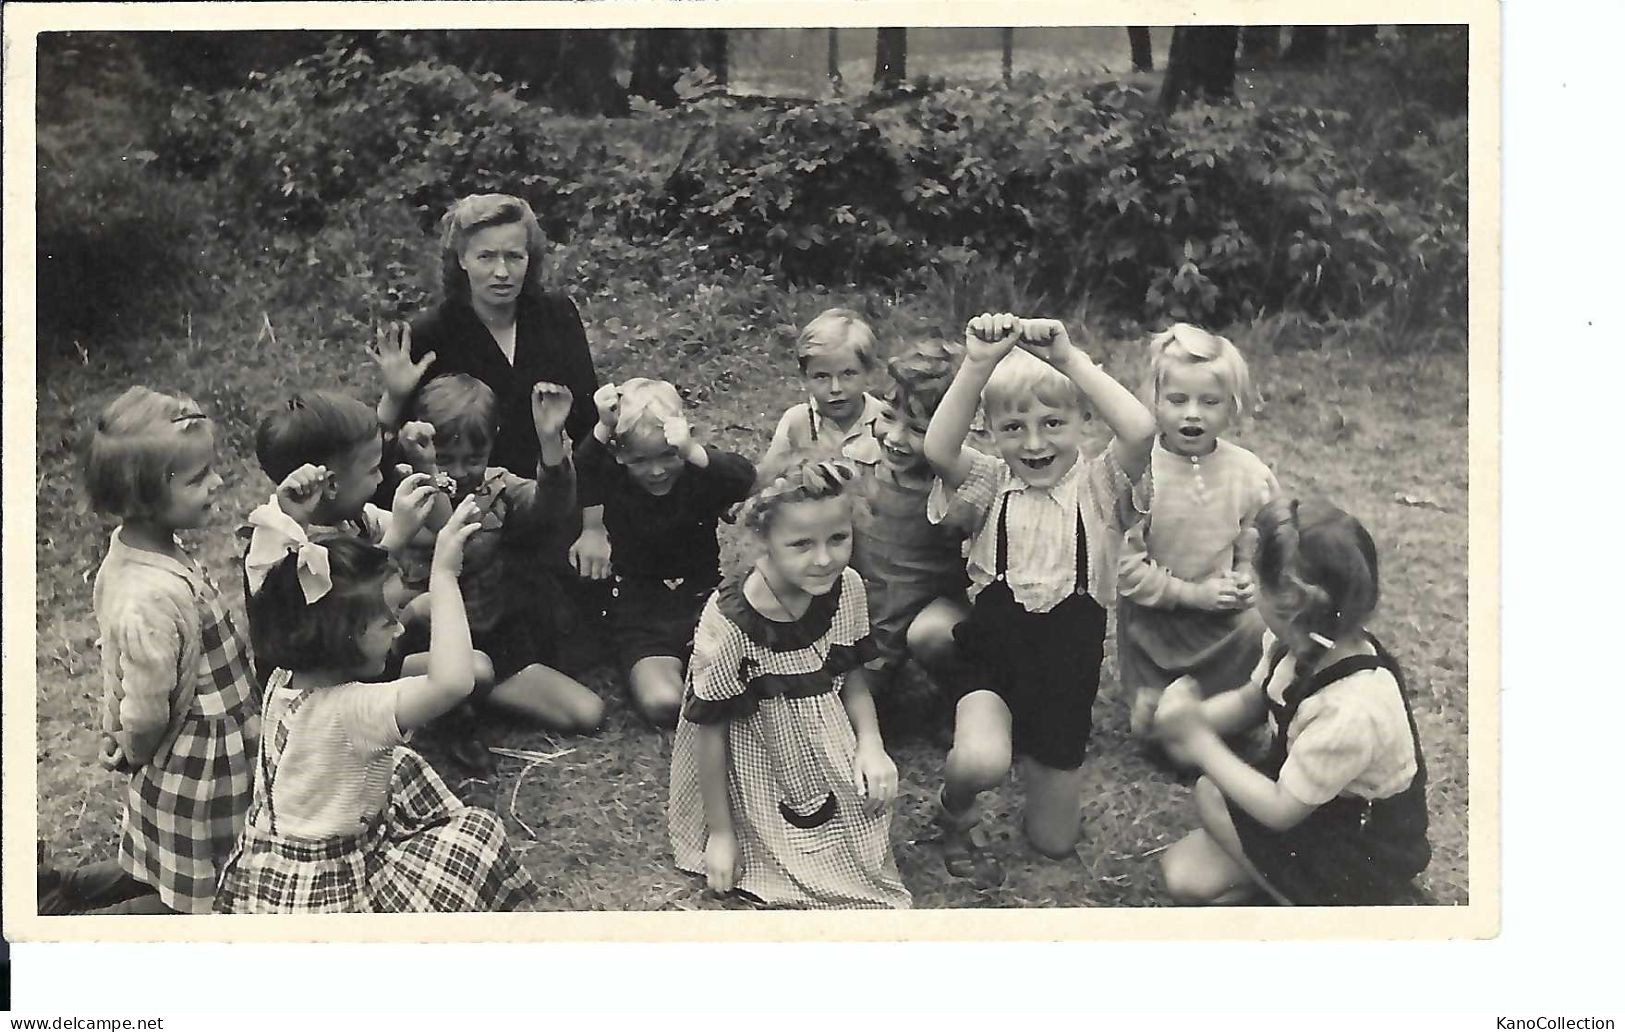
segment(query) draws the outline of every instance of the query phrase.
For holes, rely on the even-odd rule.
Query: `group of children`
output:
[[[489,386],[462,374],[420,384],[398,336],[379,342],[387,394],[376,409],[335,392],[309,391],[280,404],[258,427],[256,457],[277,489],[240,530],[250,651],[210,580],[175,538],[207,522],[217,477],[211,422],[192,400],[132,387],[103,412],[88,453],[91,504],[120,521],[95,585],[104,677],[103,764],[130,774],[118,860],[40,875],[42,913],[369,912],[513,909],[536,893],[494,814],[462,804],[406,740],[434,723],[452,740],[469,703],[497,707],[560,731],[589,732],[602,720],[603,700],[555,666],[549,633],[516,595],[512,573],[585,508],[603,512],[578,541],[582,575],[610,581],[609,630],[631,698],[648,721],[674,729],[667,821],[677,867],[771,906],[908,907],[889,836],[898,780],[873,703],[912,658],[954,709],[953,736],[936,810],[948,873],[995,885],[1004,875],[977,833],[977,801],[1024,758],[1025,837],[1045,857],[1071,855],[1081,832],[1084,763],[1112,608],[1132,730],[1200,777],[1194,791],[1200,828],[1166,851],[1167,890],[1187,902],[1381,903],[1427,865],[1425,766],[1397,667],[1363,628],[1378,599],[1376,549],[1358,521],[1325,503],[1283,499],[1266,465],[1222,436],[1250,404],[1247,365],[1229,340],[1183,324],[1152,338],[1143,401],[1074,345],[1060,321],[988,314],[970,320],[963,345],[921,342],[881,365],[874,334],[856,313],[836,308],[813,319],[796,343],[808,400],[786,412],[761,463],[695,441],[674,386],[643,377],[597,390],[595,428],[574,447],[565,433],[571,392],[540,382],[530,396],[539,465],[523,472],[489,465],[498,412]],[[734,517],[758,545],[747,568],[724,578],[716,530]],[[1266,725],[1272,742],[1259,767],[1236,755],[1233,737]],[[1111,436],[1098,455],[1084,455],[1085,424],[1098,414]]]

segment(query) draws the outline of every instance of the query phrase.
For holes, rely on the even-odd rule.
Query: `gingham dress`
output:
[[[252,767],[259,734],[259,717],[253,699],[255,685],[246,648],[214,584],[199,566],[121,545],[116,538],[100,576],[117,577],[116,563],[131,563],[164,570],[183,581],[192,595],[196,618],[197,662],[190,691],[178,684],[172,703],[186,708],[173,714],[169,734],[150,760],[129,781],[118,859],[123,871],[155,888],[164,904],[181,913],[208,913],[212,906],[221,864],[231,852],[243,828],[252,793]],[[183,645],[180,656],[184,668],[190,649]]]
[[[683,711],[674,743],[667,820],[677,867],[692,873],[704,873],[707,834],[696,753],[697,727],[702,724],[727,721],[729,801],[741,854],[739,890],[769,905],[814,908],[907,908],[912,900],[898,873],[889,837],[890,814],[867,817],[853,777],[856,737],[839,695],[847,671],[873,657],[863,584],[849,567],[831,593],[816,598],[796,624],[770,621],[749,606],[738,579],[727,580],[708,601],[699,621]]]
[[[535,897],[538,889],[507,846],[504,826],[493,812],[463,805],[421,756],[405,746],[393,749],[388,805],[359,834],[318,838],[279,832],[271,800],[277,766],[288,744],[290,724],[308,693],[292,688],[287,671],[277,670],[267,688],[267,732],[253,805],[238,849],[226,864],[215,906],[221,913],[332,913],[475,912],[512,910]]]

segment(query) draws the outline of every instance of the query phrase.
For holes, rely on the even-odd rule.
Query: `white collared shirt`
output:
[[[932,487],[926,515],[934,523],[942,523],[954,510],[969,507],[970,523],[978,528],[964,546],[972,600],[995,579],[999,501],[1008,496],[1006,581],[1015,600],[1029,612],[1047,612],[1073,593],[1078,565],[1077,521],[1080,513],[1087,538],[1088,580],[1084,590],[1100,605],[1109,607],[1115,596],[1117,542],[1122,534],[1124,513],[1133,508],[1132,484],[1109,445],[1090,460],[1080,456],[1071,469],[1051,488],[1029,487],[999,458],[974,451],[970,473],[950,498],[940,478]]]

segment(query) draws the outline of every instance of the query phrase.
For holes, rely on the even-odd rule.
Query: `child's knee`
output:
[[[951,627],[938,620],[922,617],[913,621],[905,632],[905,644],[910,654],[927,666],[944,664],[953,657],[954,645]]]
[[[1012,760],[1011,747],[1008,741],[999,741],[990,736],[979,735],[965,740],[956,740],[949,754],[947,762],[948,776],[962,785],[979,791],[994,787],[1003,782],[1008,775]]]
[[[1205,902],[1205,897],[1203,881],[1185,856],[1176,849],[1170,849],[1161,858],[1160,866],[1163,886],[1167,894],[1179,903],[1190,904]]]
[[[602,723],[605,712],[605,703],[596,693],[584,688],[577,698],[573,699],[569,708],[569,715],[573,725],[572,730],[581,733],[587,733],[598,729]]]
[[[1024,830],[1029,843],[1036,851],[1051,860],[1063,860],[1074,856],[1081,829],[1081,811],[1068,820],[1042,821],[1028,820]]]
[[[630,679],[634,700],[644,717],[658,727],[673,727],[677,724],[681,710],[683,691],[680,666],[672,669],[664,664],[650,668],[633,670]]]

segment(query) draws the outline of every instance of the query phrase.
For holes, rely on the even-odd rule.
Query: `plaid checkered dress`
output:
[[[199,568],[152,556],[148,561],[168,563],[185,578],[195,600],[199,649],[195,688],[190,704],[152,760],[131,776],[118,861],[128,874],[153,886],[166,906],[181,913],[210,912],[221,866],[239,838],[252,795],[252,765],[259,732],[259,716],[252,698],[255,687],[245,646],[213,583]]]
[[[270,722],[253,809],[237,850],[227,862],[214,906],[221,913],[329,913],[474,912],[513,910],[537,896],[538,888],[507,846],[505,829],[496,813],[463,805],[419,753],[401,746],[394,750],[388,804],[359,834],[319,838],[277,832],[271,800],[277,765],[287,745],[290,723],[308,693],[299,693]]]
[[[839,695],[848,671],[874,657],[862,580],[848,568],[832,592],[815,598],[799,622],[782,624],[762,617],[745,600],[740,579],[727,580],[709,600],[700,618],[683,710],[673,748],[668,824],[677,867],[692,873],[704,873],[707,835],[696,751],[698,725],[727,722],[729,801],[741,854],[739,890],[770,905],[818,909],[910,907],[911,899],[899,876],[889,837],[891,815],[866,816],[853,773],[857,739]]]

